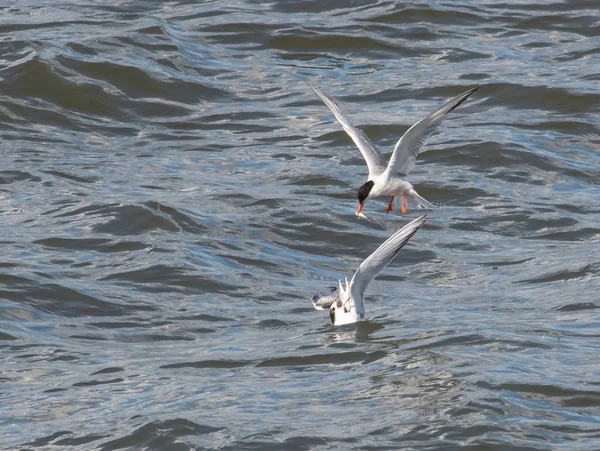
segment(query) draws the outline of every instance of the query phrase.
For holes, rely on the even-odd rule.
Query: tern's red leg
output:
[[[405,203],[406,198],[405,195],[402,195],[402,203],[401,210],[403,214],[407,212],[406,205],[406,201]]]
[[[392,211],[393,207],[394,196],[392,196],[391,200],[386,210],[386,213],[390,213],[388,212]]]

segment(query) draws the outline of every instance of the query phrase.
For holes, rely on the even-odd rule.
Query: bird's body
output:
[[[409,182],[394,174],[392,174],[387,170],[378,176],[373,177],[374,184],[369,195],[371,197],[383,197],[407,195],[414,189],[413,185]]]
[[[367,258],[361,264],[354,274],[350,283],[347,278],[339,281],[337,289],[333,287],[322,290],[314,296],[312,301],[314,306],[317,310],[329,310],[331,320],[334,325],[341,325],[355,323],[365,319],[364,294],[368,285],[396,256],[402,248],[426,221],[426,214],[411,222],[395,233]]]
[[[334,100],[318,89],[311,87],[314,91],[328,107],[360,150],[367,164],[369,171],[367,182],[359,188],[358,193],[359,206],[357,212],[360,216],[366,198],[391,197],[386,213],[393,209],[394,198],[398,197],[402,199],[401,212],[406,213],[406,201],[411,201],[414,205],[424,208],[431,208],[435,206],[418,194],[411,183],[405,180],[408,173],[414,168],[417,156],[422,150],[426,139],[438,126],[450,111],[456,108],[479,88],[473,88],[454,98],[412,126],[397,143],[387,165],[381,154],[375,145],[361,129],[352,125],[340,107]]]

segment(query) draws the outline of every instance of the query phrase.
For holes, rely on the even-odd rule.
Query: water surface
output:
[[[596,1],[542,2],[487,1],[402,3],[388,1],[154,2],[134,0],[118,2],[11,2],[0,9],[0,131],[3,163],[0,173],[0,359],[0,432],[2,449],[302,450],[325,449],[391,449],[588,450],[600,447],[599,329],[600,234],[599,25]],[[357,149],[306,81],[339,99],[352,119],[387,153],[407,128],[448,99],[476,85],[482,88],[446,119],[409,177],[422,196],[438,205],[423,228],[367,292],[367,323],[335,328],[309,304],[314,292],[348,275],[387,237],[421,212],[384,215],[386,201],[366,203],[367,222],[355,220],[356,190],[366,179],[367,169]]]

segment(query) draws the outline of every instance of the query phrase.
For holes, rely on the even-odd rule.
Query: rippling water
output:
[[[0,128],[3,164],[0,173],[0,223],[2,227],[0,269],[0,432],[2,449],[272,449],[520,449],[591,449],[600,447],[599,315],[600,245],[599,21],[596,1],[483,1],[404,3],[385,1],[162,2],[134,0],[115,2],[42,2],[25,8],[18,1],[0,8]],[[408,127],[454,95],[480,84],[468,103],[448,116],[409,178],[423,196],[438,205],[426,225],[367,292],[367,323],[336,328],[309,304],[314,292],[350,274],[381,242],[419,211],[404,216],[384,215],[385,201],[365,204],[372,221],[355,221],[355,191],[366,179],[366,166],[356,148],[306,81],[339,98],[352,119],[388,152]]]

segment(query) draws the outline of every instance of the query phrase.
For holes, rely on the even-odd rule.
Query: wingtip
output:
[[[427,221],[427,215],[423,215],[418,218],[417,219],[418,223],[417,224],[417,228],[421,228]]]
[[[318,88],[307,82],[306,83],[315,94],[317,94],[318,97],[322,97],[321,91]]]
[[[468,97],[474,93],[475,92],[479,90],[481,86],[478,85],[472,88],[468,91],[467,92],[469,93],[467,97]]]
[[[457,108],[464,102],[476,91],[481,87],[478,85],[460,94],[451,100],[443,106],[440,108],[443,108],[449,104],[456,101],[456,103],[445,113],[447,114]]]
[[[424,214],[414,220],[414,222],[419,222],[419,226],[423,225],[427,220],[427,214]]]
[[[414,226],[418,229],[424,225],[427,220],[427,214],[424,214],[408,223],[405,227]]]
[[[462,94],[458,95],[460,96],[464,96],[463,102],[465,100],[471,95],[479,89],[481,87],[478,85],[466,91]]]

